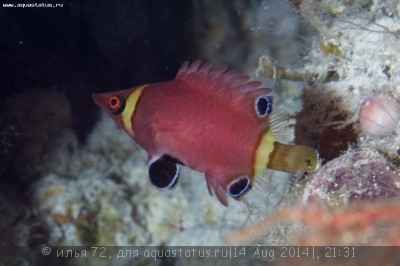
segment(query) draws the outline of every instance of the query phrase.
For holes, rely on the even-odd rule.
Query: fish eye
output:
[[[259,117],[264,117],[271,113],[272,111],[272,98],[268,96],[263,95],[256,98],[255,104],[255,108],[257,113]]]
[[[251,182],[249,178],[246,176],[242,176],[244,177],[240,177],[233,181],[228,185],[228,194],[232,197],[236,199],[238,199],[242,196],[249,190],[251,189]]]
[[[114,95],[109,98],[107,106],[108,106],[109,111],[115,115],[120,114],[121,114],[125,107],[125,100],[122,96],[116,95]]]

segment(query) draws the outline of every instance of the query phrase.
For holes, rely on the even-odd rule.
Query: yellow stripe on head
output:
[[[276,141],[272,134],[270,130],[269,130],[264,134],[256,151],[256,154],[254,168],[254,172],[256,175],[261,173],[264,170],[268,164],[270,159],[270,154],[273,152],[274,148],[274,144]]]
[[[143,85],[134,90],[128,97],[126,100],[126,105],[124,110],[121,114],[121,117],[123,125],[127,132],[133,136],[134,135],[133,128],[132,119],[135,112],[136,107],[138,100],[140,97],[143,91],[148,85]]]

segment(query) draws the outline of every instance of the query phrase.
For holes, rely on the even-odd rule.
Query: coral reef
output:
[[[40,245],[44,243],[52,245],[216,245],[249,243],[263,245],[400,245],[399,213],[400,171],[400,132],[399,128],[400,58],[399,34],[400,26],[400,7],[397,1],[385,0],[351,1],[324,0],[233,2],[226,7],[215,1],[199,1],[194,10],[195,33],[204,43],[198,45],[203,58],[213,58],[214,64],[221,62],[248,72],[259,57],[258,75],[265,83],[274,87],[274,99],[279,111],[296,112],[295,143],[316,147],[320,151],[321,167],[314,173],[297,173],[290,184],[288,175],[267,171],[257,180],[252,191],[240,202],[232,201],[227,209],[209,196],[204,177],[183,167],[179,184],[173,191],[159,191],[149,183],[146,154],[104,114],[84,143],[79,143],[77,135],[70,127],[73,108],[62,94],[55,92],[21,94],[9,99],[2,114],[1,140],[3,180],[17,178],[29,195],[26,200],[23,192],[13,190],[4,184],[0,190],[0,211],[7,214],[0,221],[1,245]],[[93,11],[95,16],[92,22],[99,49],[112,64],[129,65],[131,60],[118,51],[118,47],[131,45],[118,43],[122,35],[112,42],[103,42],[105,37],[114,34],[97,25],[101,12]],[[142,40],[140,32],[132,33],[132,38]],[[236,231],[222,236],[227,229]],[[319,265],[307,262],[302,261],[303,265]],[[151,64],[161,64],[155,59]],[[138,63],[133,69],[143,67]]]
[[[302,1],[301,5],[310,6],[318,12],[310,13],[311,12],[301,13],[308,21],[318,20],[323,26],[314,25],[320,32],[322,37],[314,46],[308,55],[304,69],[307,83],[302,98],[304,105],[302,112],[298,116],[298,124],[296,130],[296,140],[317,146],[323,155],[328,160],[338,156],[349,147],[348,142],[354,143],[357,138],[360,145],[377,145],[377,138],[359,137],[355,135],[359,128],[359,112],[365,102],[372,97],[391,97],[396,103],[400,80],[397,72],[399,68],[398,61],[399,48],[396,33],[400,26],[399,21],[398,7],[391,1],[370,1],[372,5],[360,6],[345,5],[337,1],[322,1],[317,3],[313,1]],[[340,135],[340,138],[335,138],[336,145],[343,148],[332,150],[324,139],[331,139],[325,134],[334,131],[332,135]],[[398,148],[392,144],[384,146],[380,144],[384,148],[386,153],[395,154]],[[387,142],[396,143],[396,134],[386,137]],[[382,37],[386,40],[383,44]]]
[[[313,46],[308,54],[303,68],[285,68],[279,67],[265,56],[260,58],[258,72],[270,78],[298,80],[303,76],[305,85],[301,96],[303,107],[296,117],[295,142],[317,147],[320,153],[323,166],[314,173],[299,173],[294,180],[292,192],[297,195],[295,206],[283,208],[267,216],[263,222],[227,236],[228,243],[235,244],[244,242],[270,244],[270,235],[277,231],[286,230],[286,244],[305,245],[399,245],[398,202],[400,189],[399,164],[399,91],[400,85],[398,32],[400,28],[400,7],[396,1],[350,1],[346,2],[325,0],[321,1],[293,1],[303,18],[319,31],[320,38],[314,42]]]
[[[363,201],[389,200],[399,198],[400,194],[400,180],[395,171],[390,169],[387,162],[382,156],[370,154],[363,152],[350,152],[328,162],[317,171],[306,183],[301,185],[303,191],[301,192],[303,205],[312,202],[316,202],[322,205],[337,206],[341,206],[350,204],[354,202]]]

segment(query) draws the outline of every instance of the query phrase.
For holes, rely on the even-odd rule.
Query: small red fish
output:
[[[179,174],[179,164],[187,166],[205,174],[210,194],[214,193],[222,204],[227,206],[227,194],[238,200],[251,188],[254,178],[263,169],[267,168],[287,172],[312,171],[318,168],[319,163],[318,152],[311,147],[299,145],[287,145],[278,142],[274,136],[273,123],[268,123],[272,109],[271,88],[260,88],[261,81],[250,81],[248,76],[241,75],[235,70],[227,71],[227,67],[221,66],[212,70],[212,66],[209,62],[201,65],[201,61],[196,61],[191,64],[184,62],[174,80],[144,85],[121,91],[93,94],[93,100],[148,153],[150,180],[156,187],[170,189],[176,185]]]

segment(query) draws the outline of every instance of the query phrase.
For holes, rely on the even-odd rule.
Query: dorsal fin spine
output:
[[[176,79],[185,81],[190,83],[194,82],[204,88],[214,92],[221,93],[225,95],[230,95],[235,99],[241,99],[245,94],[249,97],[252,97],[258,93],[264,93],[268,94],[272,89],[259,87],[263,84],[259,81],[249,81],[249,76],[245,75],[240,75],[240,72],[236,70],[228,70],[227,66],[221,65],[212,70],[212,63],[207,62],[202,65],[202,63],[199,59],[190,64],[188,61],[183,63],[177,74]]]
[[[194,61],[192,64],[191,63],[188,67],[186,71],[188,73],[190,73],[197,72],[201,64],[201,61],[199,60]]]
[[[189,61],[185,61],[181,66],[177,73],[176,77],[179,77],[182,73],[186,71],[189,65]]]
[[[223,66],[220,66],[211,71],[209,74],[217,78],[218,77],[220,77],[228,68],[226,66],[222,65]]]
[[[213,65],[209,62],[207,62],[201,66],[197,72],[199,73],[203,73],[208,74]]]

